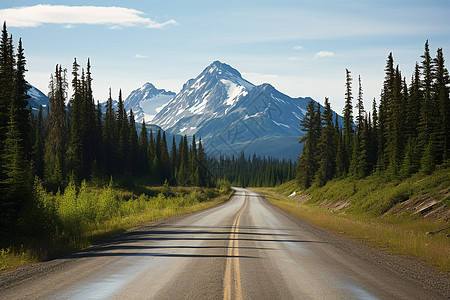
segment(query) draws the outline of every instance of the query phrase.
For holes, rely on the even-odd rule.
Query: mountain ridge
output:
[[[214,61],[201,72],[197,77],[190,79],[183,85],[183,89],[156,115],[153,122],[171,134],[182,135],[195,135],[202,138],[206,151],[211,155],[237,155],[243,151],[250,154],[254,153],[261,156],[273,156],[279,158],[296,159],[301,151],[301,146],[297,143],[304,134],[299,125],[306,112],[307,103],[314,99],[307,97],[292,98],[278,91],[270,84],[255,85],[242,77],[239,71],[228,65],[219,61]]]

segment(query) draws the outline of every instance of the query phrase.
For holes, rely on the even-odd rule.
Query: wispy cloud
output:
[[[300,45],[297,45],[293,47],[293,50],[299,51],[304,49],[304,47]]]
[[[316,53],[314,57],[314,58],[318,59],[316,58],[330,57],[334,56],[334,53],[329,51],[320,51]]]
[[[162,28],[169,25],[177,25],[178,23],[173,19],[160,23],[144,16],[143,12],[133,9],[121,7],[82,6],[52,5],[44,5],[40,4],[34,6],[9,8],[5,9],[0,9],[0,21],[6,21],[9,27],[37,27],[46,24],[65,24],[70,25],[79,24],[102,25],[106,25],[112,28],[123,27],[140,26],[148,28]]]
[[[135,58],[140,59],[144,59],[148,57],[143,55],[137,54],[136,53]]]

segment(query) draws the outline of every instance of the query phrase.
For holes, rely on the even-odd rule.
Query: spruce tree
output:
[[[67,145],[67,139],[68,133],[65,103],[67,92],[67,86],[66,69],[64,69],[59,65],[56,66],[55,74],[51,77],[49,98],[50,100],[50,110],[47,117],[48,123],[48,133],[45,145],[45,175],[46,181],[49,187],[55,190],[63,187],[66,177],[66,171],[65,160]]]
[[[43,124],[43,112],[42,105],[40,105],[38,116],[36,124],[35,141],[33,148],[33,154],[32,156],[34,164],[35,174],[37,176],[43,181],[44,175],[44,144],[43,129],[44,131]]]
[[[22,146],[21,136],[17,120],[17,117],[13,101],[10,107],[10,120],[8,123],[8,130],[6,134],[6,138],[3,142],[2,167],[5,173],[6,177],[1,183],[3,188],[1,200],[0,204],[1,228],[8,230],[14,230],[14,225],[17,225],[17,221],[27,202],[31,201],[32,195],[32,176],[29,163],[26,158],[25,152]],[[17,87],[13,90],[17,91]],[[14,98],[14,91],[12,96]]]
[[[315,181],[319,186],[323,186],[325,183],[333,178],[335,174],[335,155],[336,149],[335,140],[336,142],[335,133],[335,128],[333,124],[333,113],[330,105],[329,100],[326,96],[325,100],[324,111],[322,115],[322,120],[323,128],[321,132],[320,140],[318,145],[319,165],[318,170],[315,176]]]
[[[140,169],[141,175],[146,173],[148,170],[148,164],[149,166],[148,159],[148,132],[146,128],[145,121],[146,120],[143,120],[142,127],[139,137],[139,141],[140,161]]]
[[[352,88],[351,84],[352,84],[351,72],[346,68],[346,81],[345,104],[343,112],[343,144],[342,153],[343,161],[342,161],[344,169],[344,174],[348,173],[349,165],[350,165],[351,157],[353,146],[353,137],[354,133],[353,126],[353,113],[352,98],[353,100],[352,92]]]
[[[17,57],[16,68],[14,74],[14,84],[15,88],[14,95],[13,99],[14,103],[15,114],[17,119],[18,128],[22,142],[22,146],[26,156],[28,160],[30,157],[31,147],[30,136],[31,132],[30,119],[30,111],[27,106],[28,106],[28,101],[31,97],[27,94],[30,87],[25,78],[25,72],[27,71],[25,67],[26,61],[24,54],[24,50],[22,46],[22,41],[20,38],[17,53]]]
[[[2,31],[1,35],[0,48],[0,140],[4,141],[6,137],[6,133],[8,130],[9,115],[9,111],[11,100],[11,93],[13,88],[14,76],[14,62],[13,51],[8,34],[6,27],[6,22],[4,22]]]
[[[208,186],[208,179],[207,177],[208,173],[207,158],[202,145],[202,141],[200,137],[199,141],[197,159],[198,159],[199,177],[200,186]]]
[[[435,128],[436,148],[437,155],[436,160],[439,164],[448,161],[450,153],[450,102],[449,98],[450,80],[449,73],[445,65],[442,48],[438,48],[436,57],[433,61],[433,75],[434,79],[433,90],[433,105],[438,108],[439,113],[435,116],[437,120],[435,123],[436,129]],[[432,110],[436,112],[436,109]]]
[[[296,177],[299,184],[304,188],[309,188],[311,185],[318,168],[317,148],[318,143],[320,136],[320,130],[321,126],[320,119],[320,105],[316,112],[314,101],[312,100],[308,102],[306,114],[300,123],[302,130],[307,133],[300,139],[299,143],[304,143],[302,153],[298,160],[297,173]]]
[[[67,151],[67,167],[68,171],[76,182],[81,183],[83,176],[83,151],[82,122],[82,98],[83,96],[81,83],[79,77],[79,65],[74,57],[72,76],[73,76],[72,85],[73,95],[69,103],[70,105],[70,139]]]
[[[132,173],[136,175],[138,173],[139,157],[138,135],[137,134],[134,115],[132,110],[130,108],[130,116],[129,129],[130,131],[128,137],[129,135],[129,159]]]

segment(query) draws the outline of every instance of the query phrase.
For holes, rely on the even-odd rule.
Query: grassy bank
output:
[[[346,234],[366,241],[372,245],[383,248],[391,252],[416,257],[436,267],[445,272],[450,272],[450,239],[448,238],[450,222],[444,217],[449,208],[450,188],[450,176],[448,169],[438,171],[428,176],[417,175],[405,180],[396,182],[384,180],[375,176],[360,180],[333,180],[323,187],[315,187],[302,191],[298,189],[294,181],[288,183],[277,188],[253,189],[264,194],[271,203],[293,214],[301,217],[319,226],[340,234]],[[430,209],[424,209],[422,213],[417,213],[421,198],[434,204],[433,209],[445,214],[439,220],[439,214],[433,218],[424,218],[425,214],[430,214]],[[298,195],[288,197],[294,190]],[[405,203],[416,203],[409,207]]]
[[[22,235],[12,234],[3,238],[0,253],[0,271],[11,270],[19,266],[46,260],[88,247],[93,243],[123,232],[130,228],[150,222],[202,210],[218,204],[228,199],[231,193],[229,190],[182,187],[141,187],[143,193],[138,196],[129,190],[115,188],[111,185],[104,188],[89,187],[84,183],[78,188],[70,184],[64,192],[55,195],[48,193],[39,186],[35,188],[37,204],[34,211],[28,213],[26,233]]]

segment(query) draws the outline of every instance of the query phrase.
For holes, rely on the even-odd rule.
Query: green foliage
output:
[[[218,179],[216,183],[216,187],[218,188],[221,193],[226,193],[230,191],[231,189],[231,184],[228,180],[224,179]]]

